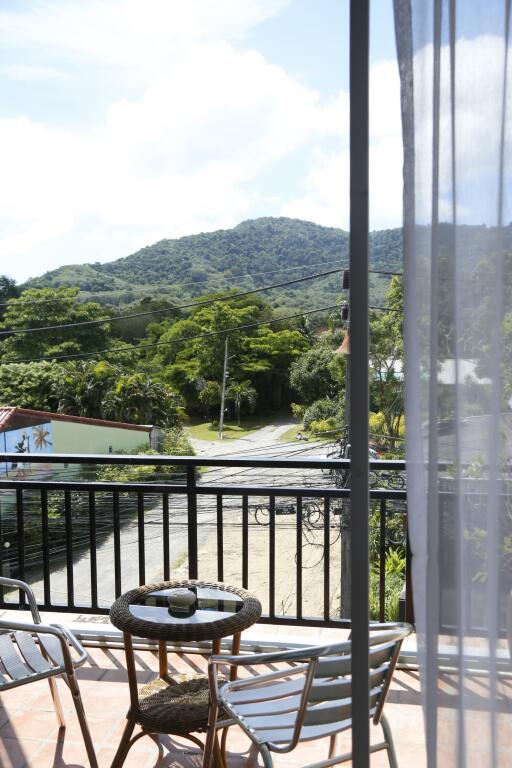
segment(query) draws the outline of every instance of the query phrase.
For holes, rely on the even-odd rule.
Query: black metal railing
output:
[[[0,457],[4,467],[16,462],[16,469],[0,476],[0,573],[28,580],[35,588],[41,609],[99,614],[106,613],[113,598],[138,584],[177,577],[209,579],[236,582],[258,594],[265,608],[264,622],[340,626],[350,615],[350,522],[357,526],[357,510],[350,510],[349,461],[344,459],[300,458],[120,456],[112,455],[27,455],[5,454]],[[372,597],[374,619],[398,618],[396,594],[390,609],[388,579],[393,579],[395,594],[398,576],[387,574],[386,562],[391,550],[408,560],[405,467],[402,461],[372,461],[371,509]],[[106,465],[126,467],[153,467],[156,471],[147,481],[98,480],[98,470]],[[411,589],[408,582],[401,617],[412,621]],[[0,607],[12,607],[18,596],[0,593]],[[409,582],[408,563],[401,581]]]

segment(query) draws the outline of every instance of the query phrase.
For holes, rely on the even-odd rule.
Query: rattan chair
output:
[[[32,616],[33,622],[20,622],[10,619],[0,619],[0,693],[13,688],[43,679],[48,679],[50,690],[60,727],[65,729],[65,721],[56,683],[55,676],[62,675],[70,690],[80,725],[89,761],[91,768],[97,768],[97,761],[86,718],[74,669],[86,661],[87,653],[70,631],[63,626],[55,624],[43,626],[32,589],[25,582],[0,576],[0,587],[7,587],[21,590],[25,593]],[[78,655],[73,659],[70,648]]]
[[[330,736],[329,756],[326,760],[314,763],[314,768],[324,768],[350,760],[351,753],[335,755],[337,734],[352,727],[351,642],[347,641],[340,644],[242,656],[215,656],[210,659],[209,676],[212,699],[208,734],[202,768],[210,768],[216,730],[235,724],[242,728],[257,748],[266,768],[273,767],[272,752],[283,753],[291,752],[302,742]],[[368,714],[374,724],[381,724],[384,740],[371,746],[371,752],[386,749],[391,767],[397,768],[397,760],[389,725],[382,711],[403,639],[413,630],[409,624],[371,625],[372,629],[369,652],[370,674],[370,698]],[[261,665],[287,665],[275,671],[250,676],[218,686],[218,667],[227,663],[239,669]],[[218,712],[223,712],[229,719],[218,720]]]

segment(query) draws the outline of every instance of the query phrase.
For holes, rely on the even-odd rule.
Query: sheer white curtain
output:
[[[506,639],[508,599],[512,585],[512,223],[511,196],[512,170],[512,56],[509,49],[510,1],[504,0],[395,0],[396,37],[401,79],[404,147],[405,360],[408,494],[415,617],[417,623],[429,766],[512,766],[512,685],[503,672],[512,671]]]

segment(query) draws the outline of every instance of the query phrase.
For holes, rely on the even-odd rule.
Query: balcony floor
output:
[[[47,681],[42,681],[4,692],[0,698],[0,767],[5,768],[84,768],[88,765],[79,727],[69,693],[63,681],[58,680],[59,688],[68,728],[59,733]],[[123,729],[128,702],[128,690],[123,651],[118,649],[90,648],[90,661],[78,671],[79,682],[100,768],[108,768],[112,760]],[[395,674],[386,709],[392,728],[401,765],[422,768],[424,761],[423,727],[417,672],[400,671]],[[173,737],[161,736],[166,751],[160,761],[155,744],[148,738],[143,738],[134,745],[125,763],[126,768],[198,768],[201,764],[200,752],[191,744]],[[228,741],[228,768],[257,766],[258,762],[245,735],[232,727]],[[299,767],[327,756],[327,739],[299,747],[293,754],[276,756],[276,766]],[[170,671],[191,673],[206,670],[207,657],[199,654],[169,654]],[[158,665],[157,655],[149,650],[136,653],[139,683],[143,684],[156,676]],[[386,754],[382,752],[372,755],[372,767],[388,766]],[[375,739],[380,738],[380,729],[371,729]],[[342,747],[349,744],[349,736],[344,734]]]

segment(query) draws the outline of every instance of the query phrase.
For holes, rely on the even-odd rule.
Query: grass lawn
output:
[[[280,440],[282,442],[291,442],[296,440],[298,434],[301,433],[306,436],[307,436],[310,441],[319,442],[332,442],[341,434],[341,430],[327,434],[314,435],[316,434],[310,432],[306,432],[301,422],[292,426],[281,435]],[[302,442],[297,439],[297,443]]]
[[[224,428],[224,440],[229,439],[237,439],[242,438],[273,422],[272,419],[261,419],[249,419],[243,420],[240,427],[233,423],[225,423]],[[189,424],[185,428],[187,434],[192,438],[209,441],[215,440],[219,440],[218,430],[218,426],[212,427],[211,422],[197,422]]]
[[[301,422],[295,424],[284,432],[280,437],[280,442],[291,442],[295,440],[299,432],[303,433],[305,432],[303,426]]]

